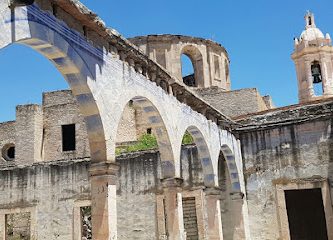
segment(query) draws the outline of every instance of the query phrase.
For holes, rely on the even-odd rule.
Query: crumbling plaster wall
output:
[[[250,229],[252,239],[279,239],[280,235],[279,230],[279,218],[277,210],[276,188],[275,184],[286,184],[292,181],[299,181],[319,177],[324,179],[328,179],[328,183],[332,186],[333,176],[333,145],[332,120],[326,116],[322,118],[304,122],[298,121],[286,125],[280,124],[276,124],[270,127],[242,130],[239,133],[242,149],[249,215]],[[276,121],[285,119],[281,113]],[[249,122],[257,120],[254,116]],[[260,120],[264,121],[262,115]],[[259,118],[256,124],[260,123]],[[289,115],[286,110],[285,114]]]
[[[90,184],[88,171],[90,163],[89,159],[71,161],[58,161],[39,163],[24,167],[1,167],[0,172],[0,213],[17,209],[32,209],[33,222],[34,226],[31,227],[34,236],[38,239],[73,239],[73,224],[80,224],[74,218],[74,209],[79,203],[90,199]],[[158,151],[147,151],[118,156],[117,161],[120,165],[118,176],[117,193],[118,228],[118,239],[123,240],[128,239],[157,239],[156,201],[156,194],[161,193],[162,189],[160,182],[161,176],[160,159]],[[202,169],[195,146],[188,146],[182,148],[182,174],[184,178],[184,189],[190,190],[191,187],[203,187]],[[0,226],[0,240],[2,236],[3,226]]]

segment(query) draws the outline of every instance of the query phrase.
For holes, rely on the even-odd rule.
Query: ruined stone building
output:
[[[331,39],[316,27],[313,14],[306,13],[306,30],[295,41],[295,49],[292,55],[296,67],[299,93],[299,104],[275,108],[270,96],[261,96],[256,88],[231,90],[228,53],[223,46],[210,40],[178,35],[151,35],[126,39],[114,30],[106,27],[102,20],[76,0],[2,0],[0,4],[0,49],[16,42],[30,47],[49,59],[62,74],[70,86],[70,90],[43,93],[42,105],[33,104],[16,106],[16,121],[0,123],[0,240],[27,239],[81,239],[146,239],[194,240],[199,239],[251,239],[255,240],[286,239],[333,239],[332,191],[333,175],[333,134],[332,130],[333,88],[333,49]],[[181,54],[187,55],[193,63],[194,74],[182,77]]]

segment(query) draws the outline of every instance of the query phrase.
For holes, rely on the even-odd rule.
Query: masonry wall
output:
[[[0,147],[1,151],[3,151],[4,147],[9,144],[15,144],[15,122],[13,121],[8,122],[0,123]],[[0,165],[4,165],[4,164],[8,165],[12,164],[12,162],[6,161],[3,157],[3,152],[1,152],[0,159]]]
[[[1,166],[0,171],[0,240],[4,229],[1,221],[3,214],[17,212],[31,212],[31,230],[37,239],[57,239],[68,240],[73,239],[74,232],[74,226],[80,224],[79,218],[74,214],[77,207],[90,200],[90,184],[88,170],[90,164],[89,159],[46,162],[36,163],[30,166],[20,167]],[[118,238],[122,240],[139,239],[157,239],[156,195],[163,192],[160,184],[161,174],[159,153],[153,149],[152,151],[140,152],[119,156],[116,161],[120,164],[119,177],[117,188]],[[184,188],[189,190],[193,186],[202,187],[202,170],[197,155],[197,150],[193,145],[182,148],[182,174],[185,181]]]
[[[289,184],[300,188],[306,183],[315,186],[321,186],[318,182],[327,180],[328,185],[332,186],[333,177],[333,142],[332,121],[330,116],[324,116],[321,108],[317,108],[309,109],[284,111],[251,118],[247,123],[249,127],[240,131],[239,135],[241,141],[247,195],[251,236],[253,240],[270,239],[286,239],[285,231],[288,227],[284,223],[280,229],[281,221],[286,212],[279,203],[284,201],[284,193],[280,199],[277,196],[278,188],[283,188]],[[331,223],[332,219],[331,217],[332,207],[329,194],[326,199],[323,194],[327,221]],[[291,112],[303,112],[307,115],[291,116]],[[257,126],[261,124],[266,123],[260,127],[250,127],[252,121]],[[281,120],[289,120],[289,124],[281,124]],[[323,108],[330,112],[328,106]],[[332,187],[329,192],[333,192]],[[327,231],[331,232],[332,228]],[[290,120],[294,117],[294,121]]]
[[[86,157],[90,155],[89,145],[85,123],[83,117],[79,112],[78,104],[76,102],[70,90],[68,90],[46,93],[43,94],[43,106],[44,124],[43,159],[46,161],[50,161],[66,159],[73,159]],[[63,151],[62,146],[62,125],[67,125],[70,124],[75,124],[76,138],[76,149],[73,151]]]
[[[242,89],[238,90],[230,91],[224,91],[220,89],[214,87],[212,88],[198,89],[197,92],[209,103],[224,114],[230,117],[234,117],[250,113],[253,113],[269,109],[273,106],[269,104],[266,105],[264,99],[260,95],[257,89],[253,88]]]

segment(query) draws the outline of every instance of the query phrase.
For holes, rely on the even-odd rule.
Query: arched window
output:
[[[189,56],[185,55],[187,54],[182,54],[181,56],[182,70],[182,74],[183,82],[187,85],[193,87],[197,86],[196,85],[195,77],[194,73],[194,69],[192,61]]]
[[[321,96],[323,94],[322,79],[322,75],[320,63],[318,61],[314,61],[311,66],[311,71],[313,79],[313,84],[314,94],[317,96]]]
[[[203,68],[203,60],[202,55],[198,48],[189,44],[182,49],[181,54],[181,65],[183,82],[187,85],[193,87],[203,87],[204,85]]]

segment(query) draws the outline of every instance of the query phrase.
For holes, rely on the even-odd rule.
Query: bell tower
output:
[[[315,21],[314,14],[308,11],[305,17],[306,26],[300,37],[294,39],[294,45],[295,49],[292,55],[292,58],[295,63],[298,82],[298,95],[300,103],[329,97],[333,97],[333,51],[332,42],[329,34],[324,35],[316,26]]]

